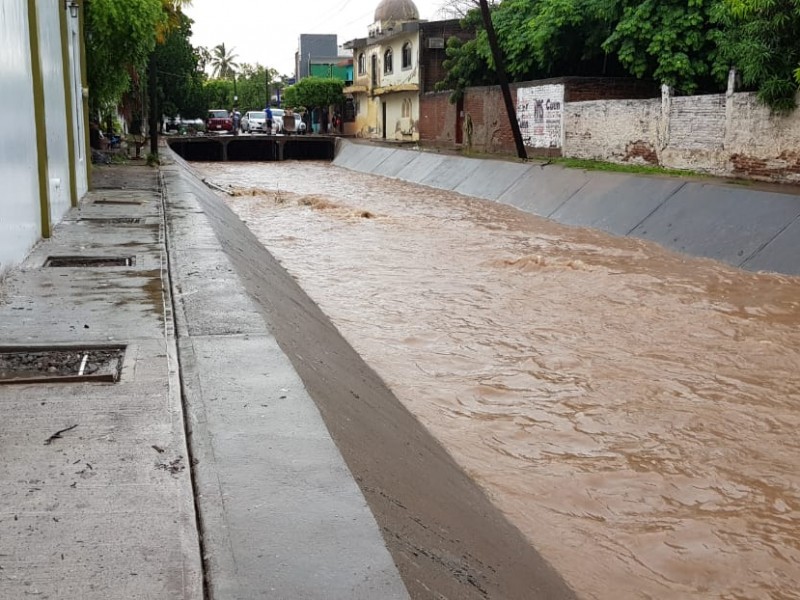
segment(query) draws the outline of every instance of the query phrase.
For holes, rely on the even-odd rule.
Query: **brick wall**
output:
[[[500,86],[471,87],[464,91],[464,112],[472,121],[473,132],[472,139],[472,149],[481,152],[512,154],[516,152],[513,136],[506,112]],[[626,97],[633,98],[652,98],[655,93],[653,84],[630,79],[562,77],[512,84],[511,89],[512,100],[516,110],[517,88],[561,84],[565,86],[565,98],[581,99]],[[421,141],[434,145],[451,145],[455,139],[456,121],[454,117],[444,130],[428,128],[425,132],[421,130]],[[558,149],[546,149],[536,150],[528,148],[529,155],[557,155],[561,153]],[[424,99],[421,108],[426,104]]]
[[[734,93],[679,97],[666,94],[654,99],[651,84],[620,79],[599,80],[595,78],[560,78],[512,85],[512,97],[516,106],[516,88],[560,83],[564,84],[563,148],[542,150],[543,153],[631,164],[650,164],[677,169],[685,169],[723,176],[733,176],[789,183],[800,183],[800,109],[786,115],[775,114],[759,103],[754,93]],[[478,152],[514,154],[515,147],[499,86],[468,88],[464,96],[464,111],[472,120],[472,149]],[[422,143],[453,146],[455,139],[455,107],[449,104],[452,115],[420,131]],[[447,101],[447,94],[435,95],[439,113],[445,109],[440,104]],[[434,101],[431,95],[421,105]],[[537,153],[529,148],[529,156]]]
[[[427,93],[420,96],[420,118],[418,124],[420,139],[436,140],[437,144],[449,146],[455,143],[456,106],[449,101],[450,92]]]
[[[429,48],[429,42],[430,38],[441,38],[444,42],[446,47],[447,40],[451,37],[457,37],[463,40],[473,39],[475,33],[462,29],[459,19],[420,23],[420,58],[421,92],[434,92],[436,83],[445,79],[446,72],[442,65],[446,57],[446,48]]]

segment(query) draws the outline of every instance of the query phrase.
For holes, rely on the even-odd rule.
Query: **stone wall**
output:
[[[657,150],[658,126],[662,108],[661,99],[642,100],[590,101],[565,104],[565,155],[569,157],[600,160],[614,162],[629,162],[658,164]]]
[[[769,109],[759,104],[754,93],[735,93],[680,97],[673,97],[665,93],[661,100],[606,100],[566,103],[564,156],[622,163],[647,163],[673,169],[685,169],[722,176],[733,176],[780,182],[800,183],[800,112],[783,115],[772,114]]]

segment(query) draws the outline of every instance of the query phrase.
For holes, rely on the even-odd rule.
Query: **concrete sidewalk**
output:
[[[0,287],[0,334],[4,347],[125,346],[118,382],[31,383],[0,386],[0,598],[199,599],[306,598],[403,598],[408,596],[365,501],[300,380],[248,298],[192,194],[172,167],[164,169],[170,194],[164,204],[159,171],[138,165],[96,168],[94,190]],[[132,266],[43,267],[47,258],[57,256],[133,257]],[[192,468],[197,488],[197,515],[192,484]],[[185,436],[184,402],[191,433]]]

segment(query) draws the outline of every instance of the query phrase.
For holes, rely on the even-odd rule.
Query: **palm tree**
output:
[[[235,77],[236,68],[240,65],[235,61],[237,55],[233,53],[234,48],[227,50],[224,43],[212,48],[210,64],[212,68],[212,76],[216,78],[230,78]]]

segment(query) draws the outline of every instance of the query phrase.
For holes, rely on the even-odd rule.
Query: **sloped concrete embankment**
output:
[[[192,174],[189,165],[174,157],[180,168],[169,168],[166,174],[167,202],[172,244],[182,246],[176,293],[189,317],[183,326],[178,314],[179,345],[189,401],[198,477],[208,574],[213,590],[215,578],[231,590],[242,577],[284,585],[274,597],[333,598],[391,598],[403,596],[382,560],[385,541],[411,598],[563,600],[576,598],[564,581],[493,504],[346,341],[332,323],[237,216]],[[348,477],[341,477],[337,489],[317,480],[335,456],[310,454],[302,432],[316,415],[305,403],[306,394],[312,398],[378,524],[383,540],[377,545],[365,515],[343,522],[341,505],[354,498]],[[240,347],[224,363],[230,376],[211,383],[207,371],[215,369],[220,342]],[[382,587],[349,591],[348,584],[365,580],[383,583]],[[197,295],[213,299],[211,305],[191,307],[190,303]],[[291,586],[304,583],[303,594],[290,594]],[[244,309],[229,309],[231,294]],[[252,419],[267,413],[273,425]],[[241,313],[248,317],[237,325],[233,317]],[[257,561],[248,550],[261,547]],[[321,585],[327,578],[344,586]],[[307,532],[321,529],[325,535],[309,536]]]
[[[770,271],[800,276],[800,196],[685,179],[566,169],[556,165],[525,164],[507,161],[470,158],[364,144],[340,140],[334,164],[348,169],[390,177],[511,205],[525,211],[569,225],[597,228],[613,234],[649,240],[687,254],[719,260],[750,271]]]

